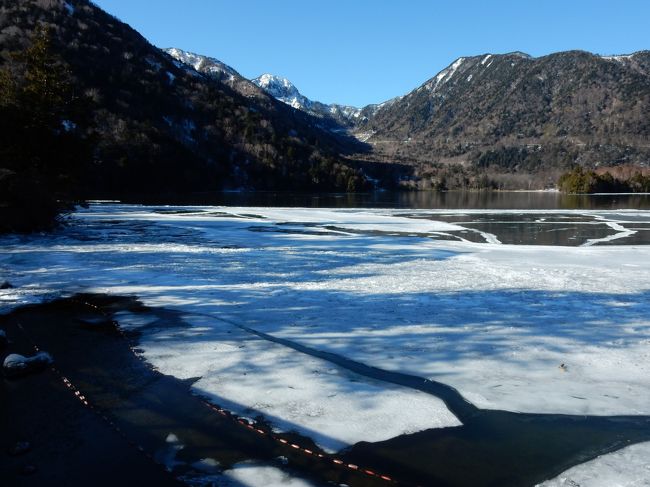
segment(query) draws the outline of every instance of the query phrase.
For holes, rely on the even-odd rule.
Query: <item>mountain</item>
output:
[[[248,81],[235,70],[217,59],[176,48],[163,49],[178,61],[190,66],[198,72],[226,82],[240,92],[249,95],[258,93],[251,87],[255,86],[276,99],[294,108],[317,118],[320,126],[325,129],[336,132],[341,132],[356,125],[364,116],[361,109],[354,107],[336,104],[326,104],[311,100],[303,95],[299,91],[288,79],[270,74],[265,74]]]
[[[177,61],[176,65],[180,68],[184,68],[184,65],[190,66],[196,71],[226,84],[242,95],[260,98],[265,98],[266,91],[260,89],[253,83],[239,74],[235,69],[220,61],[214,58],[201,55],[175,48],[167,48],[163,50]]]
[[[568,51],[537,58],[518,52],[500,55],[487,54],[460,58],[416,89],[373,114],[355,128],[374,149],[373,157],[419,165],[419,176],[435,178],[440,168],[453,165],[487,173],[504,186],[537,187],[555,181],[560,172],[575,163],[591,166],[630,164],[648,164],[650,158],[650,51],[618,56],[601,56],[581,51]]]
[[[0,66],[3,72],[17,73],[21,65],[11,53],[26,49],[39,25],[48,28],[52,47],[71,78],[75,99],[85,105],[84,118],[59,120],[64,130],[92,142],[92,158],[86,166],[83,187],[88,193],[153,193],[210,190],[222,188],[349,190],[368,188],[366,175],[383,180],[381,184],[423,188],[538,188],[556,184],[559,174],[577,163],[584,166],[647,165],[650,157],[650,52],[646,51],[621,56],[600,56],[580,51],[563,52],[535,58],[519,52],[462,57],[415,90],[380,104],[357,108],[309,100],[287,79],[267,74],[250,81],[219,60],[171,48],[164,51],[153,46],[136,31],[87,0],[0,0]],[[2,159],[6,151],[0,150],[0,172],[16,162]]]
[[[415,168],[412,180],[417,187],[481,187],[486,181],[489,186],[505,188],[535,188],[553,186],[561,173],[576,163],[591,167],[627,164],[646,164],[650,159],[650,149],[648,145],[650,102],[649,51],[617,56],[601,56],[581,51],[568,51],[537,58],[521,52],[462,57],[411,92],[379,104],[359,108],[318,102],[305,97],[287,78],[266,74],[250,81],[276,99],[319,120],[319,127],[338,133],[349,133],[372,147],[372,152],[358,153],[356,158],[371,161],[398,162]],[[213,65],[200,55],[174,56],[208,75]]]
[[[314,102],[303,96],[293,84],[288,79],[269,74],[263,74],[263,75],[253,79],[252,82],[275,98],[291,106],[296,109],[306,111],[310,110]]]
[[[335,131],[347,131],[351,133],[358,127],[362,126],[381,109],[391,105],[402,97],[397,97],[382,103],[368,105],[362,108],[338,104],[326,104],[306,98],[288,79],[270,74],[264,74],[251,81],[256,85],[275,98],[297,109],[329,121],[329,129]]]
[[[332,120],[335,125],[333,128],[346,128],[355,127],[364,116],[361,109],[355,107],[336,104],[326,104],[316,101],[311,100],[300,93],[298,90],[288,79],[270,74],[264,74],[252,80],[252,82],[277,99],[295,108],[327,120]]]
[[[11,53],[23,51],[32,41],[36,29],[45,28],[51,38],[50,47],[69,73],[75,97],[85,103],[84,120],[60,121],[93,141],[93,157],[86,165],[83,186],[88,195],[123,193],[135,194],[211,190],[220,188],[353,190],[363,188],[366,180],[360,171],[351,167],[344,155],[363,150],[362,144],[319,128],[319,120],[279,102],[246,80],[240,81],[235,71],[225,65],[215,63],[211,76],[204,75],[153,46],[136,31],[87,0],[0,0],[0,66],[4,72],[18,73],[22,66]],[[7,166],[0,157],[0,169]]]

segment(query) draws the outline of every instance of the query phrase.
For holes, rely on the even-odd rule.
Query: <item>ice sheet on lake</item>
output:
[[[144,335],[141,343],[146,359],[155,364],[164,372],[183,379],[201,377],[194,385],[195,390],[223,407],[249,418],[262,414],[279,431],[296,430],[311,437],[317,444],[328,451],[333,452],[362,440],[374,442],[388,439],[403,433],[410,433],[436,427],[458,426],[459,422],[438,399],[418,391],[378,382],[373,382],[334,366],[328,362],[301,354],[291,349],[260,339],[232,325],[200,316],[186,316],[184,320],[194,325],[188,329],[166,329]]]
[[[642,443],[631,446],[610,454],[599,457],[591,461],[570,469],[554,479],[539,484],[540,487],[650,487],[650,443]]]
[[[346,444],[362,438],[354,431],[342,438],[333,408],[322,414],[299,401],[313,400],[316,388],[336,393],[340,410],[357,409],[365,391],[371,391],[379,411],[394,411],[392,435],[424,423],[407,424],[402,408],[410,394],[365,380],[358,396],[350,391],[350,377],[342,373],[326,374],[327,366],[276,346],[241,338],[244,349],[225,352],[234,342],[223,339],[223,317],[270,334],[382,368],[419,375],[452,385],[479,407],[520,411],[577,414],[650,414],[650,246],[535,247],[434,240],[435,235],[463,227],[435,220],[442,211],[404,210],[328,210],[202,207],[157,208],[121,205],[93,205],[75,216],[73,225],[53,235],[0,238],[0,280],[8,280],[18,287],[0,291],[3,308],[58,293],[89,291],[139,295],[146,305],[173,307],[192,317],[190,330],[147,331],[147,321],[130,323],[143,329],[143,346],[148,358],[164,372],[186,377],[204,376],[197,389],[237,403],[242,412],[249,408],[266,413],[278,428],[293,424],[311,436],[317,428],[321,435]],[[611,227],[650,221],[649,211],[561,211],[578,219],[611,223]],[[305,389],[289,396],[258,397],[268,380],[276,381],[293,394],[294,376],[280,372],[294,368]],[[561,212],[515,210],[541,218]],[[285,369],[262,366],[276,356]],[[442,426],[449,418],[431,402]],[[161,347],[165,341],[170,347],[166,357]],[[236,374],[246,379],[233,385]],[[413,417],[425,417],[419,407]],[[456,214],[482,213],[463,210]]]

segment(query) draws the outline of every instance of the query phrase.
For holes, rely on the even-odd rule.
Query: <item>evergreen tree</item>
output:
[[[79,100],[75,99],[71,78],[62,60],[54,54],[50,32],[41,26],[35,32],[30,46],[23,51],[11,55],[12,63],[7,63],[0,72],[0,200],[0,231],[15,230],[21,231],[36,229],[54,224],[58,213],[74,201],[75,179],[82,164],[87,160],[89,152],[87,143],[79,133],[77,119],[82,110]]]

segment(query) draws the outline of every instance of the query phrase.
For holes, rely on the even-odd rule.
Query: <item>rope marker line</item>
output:
[[[361,473],[373,478],[396,484],[398,482],[388,475],[380,474],[372,470],[360,468],[359,466],[351,463],[346,463],[341,459],[320,453],[314,452],[308,448],[304,448],[297,444],[293,443],[270,432],[256,427],[256,421],[252,424],[247,420],[239,417],[233,412],[226,410],[211,403],[204,398],[200,398],[201,402],[209,408],[224,417],[232,420],[233,422],[283,445],[291,448],[303,454],[314,457],[327,462],[331,462],[333,466],[346,468],[357,473]],[[143,360],[136,347],[131,346],[130,339],[115,320],[100,307],[89,302],[73,300],[77,302],[92,308],[99,313],[106,317],[125,340],[129,349],[136,358],[148,368],[153,371],[158,371],[154,366],[145,360]]]

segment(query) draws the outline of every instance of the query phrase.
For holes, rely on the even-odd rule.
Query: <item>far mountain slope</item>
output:
[[[357,129],[365,132],[377,155],[391,161],[398,160],[421,165],[456,162],[492,173],[527,174],[545,172],[552,178],[562,169],[576,162],[587,165],[647,164],[650,160],[650,53],[645,51],[629,55],[604,57],[580,51],[568,51],[537,58],[520,53],[463,57],[413,91],[376,113]]]
[[[355,107],[336,104],[326,104],[316,101],[311,100],[300,93],[298,90],[288,79],[269,74],[264,74],[252,80],[255,84],[266,91],[277,99],[295,108],[306,112],[326,120],[331,119],[337,125],[344,128],[349,128],[355,126],[364,116],[361,109]]]
[[[170,55],[179,63],[190,66],[195,70],[221,82],[229,86],[239,93],[245,96],[252,96],[261,98],[265,98],[266,93],[249,80],[240,75],[235,69],[216,59],[175,48],[167,48],[162,50]],[[176,65],[182,68],[181,64]]]
[[[297,110],[304,112],[316,118],[320,126],[327,130],[335,132],[343,132],[357,125],[367,115],[360,108],[336,104],[326,104],[311,100],[303,95],[299,91],[288,79],[270,74],[264,74],[252,80],[247,80],[231,67],[214,58],[193,53],[176,48],[169,48],[164,50],[177,60],[192,67],[197,71],[225,82],[241,93],[247,95],[255,95],[260,93],[254,87]]]
[[[648,51],[618,56],[600,56],[580,51],[569,51],[536,58],[520,52],[499,55],[489,54],[460,58],[412,92],[380,104],[359,108],[325,104],[308,99],[287,79],[267,73],[251,81],[277,99],[320,120],[319,125],[332,131],[350,133],[373,147],[372,154],[359,154],[359,158],[408,164],[417,167],[417,177],[426,181],[418,187],[427,187],[427,180],[436,187],[445,187],[450,179],[443,184],[439,174],[449,172],[449,164],[462,174],[451,186],[475,185],[479,175],[492,177],[498,187],[524,188],[554,185],[560,173],[575,163],[590,166],[605,166],[625,164],[646,164],[650,159],[650,64]],[[202,73],[213,69],[203,56],[195,56],[188,61]]]

